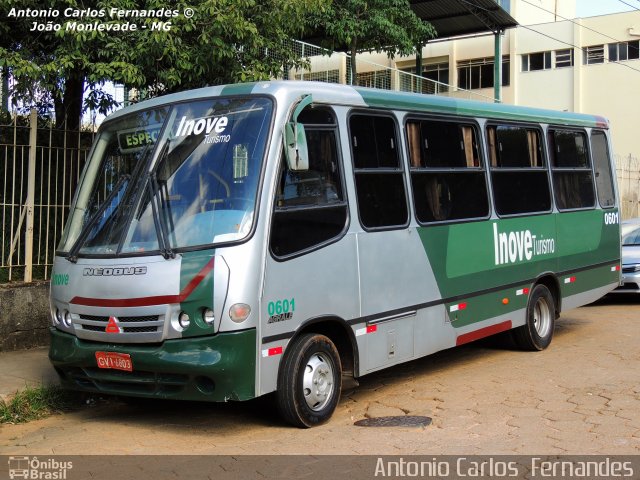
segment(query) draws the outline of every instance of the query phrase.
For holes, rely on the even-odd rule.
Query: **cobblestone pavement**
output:
[[[640,299],[615,299],[564,313],[557,325],[552,345],[544,352],[522,352],[502,346],[497,340],[484,341],[444,352],[364,377],[357,389],[344,394],[335,414],[328,424],[309,430],[290,428],[281,423],[269,398],[234,404],[197,404],[178,402],[156,402],[133,406],[113,401],[79,411],[21,425],[0,426],[0,454],[81,454],[85,453],[168,454],[450,454],[640,454]],[[431,426],[370,428],[354,426],[354,422],[365,418],[391,415],[424,415],[433,418]]]

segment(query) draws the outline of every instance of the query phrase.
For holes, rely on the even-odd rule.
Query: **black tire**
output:
[[[277,400],[279,412],[288,423],[301,428],[307,428],[324,423],[331,417],[337,405],[341,392],[341,364],[338,352],[332,341],[325,336],[318,334],[304,334],[292,341],[287,348],[278,373]],[[311,390],[312,385],[320,385],[316,391]]]
[[[536,284],[530,294],[526,314],[526,322],[523,326],[516,328],[512,331],[514,340],[517,346],[523,350],[536,351],[541,351],[548,347],[551,342],[554,333],[556,313],[554,297],[546,286],[541,284]]]

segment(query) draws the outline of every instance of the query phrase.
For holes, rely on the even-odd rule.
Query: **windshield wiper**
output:
[[[152,212],[155,226],[157,233],[160,251],[165,259],[175,258],[175,253],[170,244],[170,240],[165,215],[162,214],[163,211],[162,206],[163,202],[162,193],[157,180],[156,168],[148,174],[148,181],[151,197]],[[169,147],[168,139],[164,144],[158,156],[158,160],[157,165],[160,165]]]
[[[175,253],[170,245],[169,235],[164,215],[161,214],[162,206],[162,200],[159,186],[158,185],[156,177],[154,174],[149,174],[149,180],[148,184],[150,189],[152,210],[154,222],[157,233],[160,250],[160,252],[165,259],[175,258]]]
[[[93,227],[97,222],[101,216],[111,204],[112,201],[119,192],[125,182],[131,179],[131,175],[127,174],[123,174],[119,178],[114,188],[87,223],[78,238],[68,253],[67,260],[73,263],[77,262],[79,250],[86,240]]]
[[[133,179],[134,181],[138,176],[142,168],[148,162],[148,156],[152,149],[153,143],[148,143],[140,155],[140,159],[135,166],[131,174],[124,174],[120,176],[114,188],[87,223],[83,228],[80,234],[70,250],[66,260],[76,264],[78,258],[78,254],[84,243],[87,239],[91,230],[100,217],[106,210],[121,188],[124,181]]]

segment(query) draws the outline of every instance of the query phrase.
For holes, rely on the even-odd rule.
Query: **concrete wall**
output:
[[[36,346],[40,346],[48,344],[50,319],[48,295],[49,289],[49,282],[35,282],[30,284],[6,285],[0,285],[0,351],[5,351],[30,348]]]
[[[545,23],[558,21],[564,18],[574,18],[576,15],[576,0],[534,0],[527,3],[516,0],[511,0],[511,9],[510,14],[522,25],[529,25],[539,23]]]

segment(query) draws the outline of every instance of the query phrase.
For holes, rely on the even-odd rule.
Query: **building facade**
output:
[[[640,158],[640,140],[634,120],[640,109],[640,10],[630,12],[575,19],[575,0],[511,0],[499,2],[520,23],[518,27],[505,31],[501,37],[502,55],[501,101],[506,103],[601,115],[610,120],[624,217],[640,216],[638,205]],[[488,34],[453,40],[429,42],[422,50],[423,76],[438,83],[428,82],[417,91],[493,101],[495,36]],[[388,58],[385,54],[363,53],[358,56],[358,81],[359,85],[416,91],[417,77],[398,75],[397,71],[415,72],[415,57]]]

